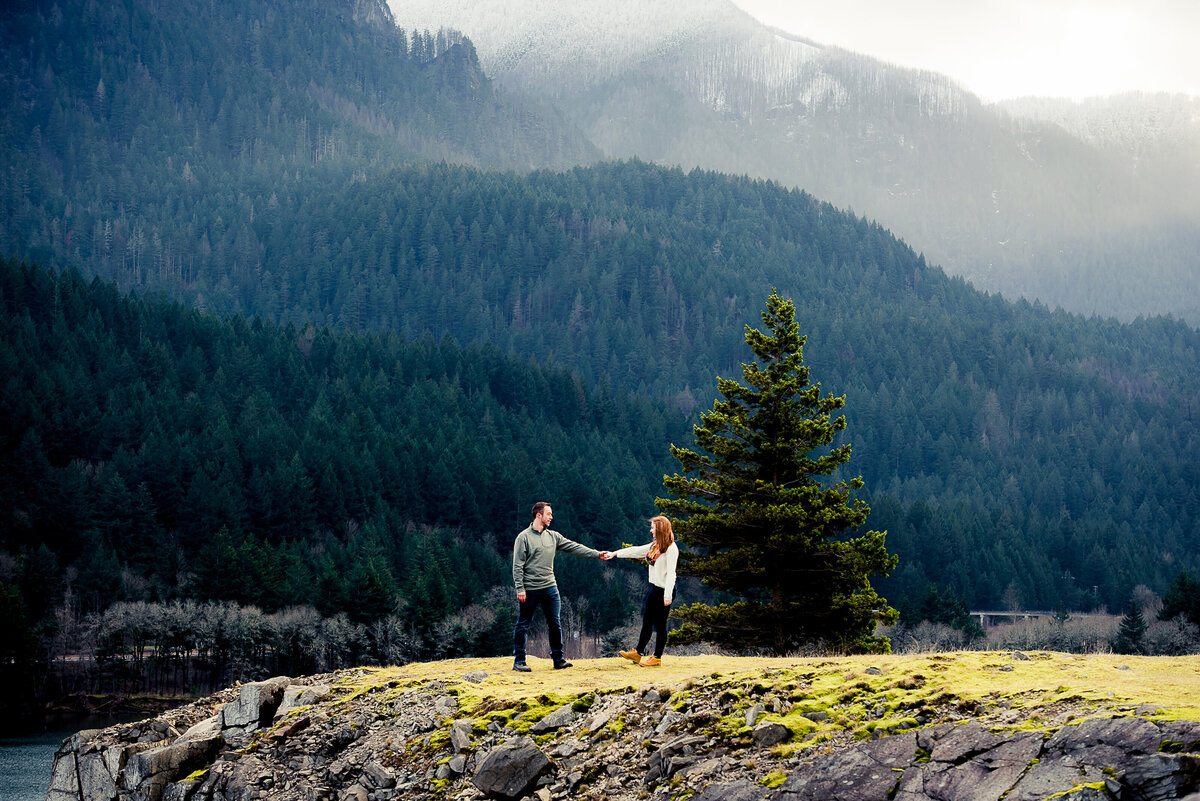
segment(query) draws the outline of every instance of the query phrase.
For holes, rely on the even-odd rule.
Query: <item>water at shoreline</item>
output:
[[[126,715],[119,716],[86,715],[55,719],[52,728],[44,732],[5,737],[0,737],[0,801],[44,801],[51,777],[54,755],[63,740],[84,729],[102,728],[116,724],[146,718],[145,714]]]
[[[0,738],[0,801],[44,801],[50,780],[54,754],[63,739],[72,735],[76,730],[64,730],[18,737]]]

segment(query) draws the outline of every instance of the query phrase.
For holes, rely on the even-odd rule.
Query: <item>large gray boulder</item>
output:
[[[1090,719],[1078,725],[1064,726],[1046,741],[1039,759],[1020,779],[1006,797],[1006,801],[1038,801],[1052,795],[1065,792],[1078,785],[1103,783],[1112,772],[1119,770],[1134,757],[1157,752],[1162,741],[1161,731],[1153,723],[1139,718]]]
[[[903,771],[914,761],[918,745],[915,733],[905,732],[900,734],[861,744],[820,759],[807,768],[796,772],[784,782],[772,797],[772,801],[890,801]]]
[[[537,747],[532,738],[525,736],[508,739],[490,751],[480,762],[471,780],[472,784],[486,795],[507,799],[517,798],[525,794],[541,774],[551,763],[550,759]]]
[[[187,729],[179,738],[175,740],[175,744],[186,743],[197,740],[208,740],[221,733],[221,716],[218,714],[203,720]]]
[[[918,745],[928,751],[930,760],[936,763],[962,764],[975,756],[989,751],[998,746],[1004,741],[1003,737],[992,732],[974,721],[961,724],[946,724],[928,729],[918,731]]]
[[[111,801],[117,798],[117,778],[123,765],[123,747],[100,748],[90,745],[102,730],[85,730],[69,737],[62,744],[55,755],[46,801],[78,801],[82,797],[91,801]]]
[[[329,695],[331,688],[327,685],[290,685],[285,687],[281,701],[274,714],[274,719],[279,719],[290,711],[299,707],[312,705]]]
[[[1046,742],[1046,751],[1052,753],[1059,752],[1083,762],[1099,765],[1114,767],[1131,755],[1157,753],[1162,741],[1162,732],[1152,722],[1139,718],[1090,719],[1078,725],[1063,727]]]
[[[903,772],[893,801],[922,801],[929,798],[971,801],[996,801],[1012,788],[1032,762],[1037,759],[1042,747],[1042,734],[1037,732],[1022,732],[998,736],[975,723],[938,727],[941,731],[922,732],[917,743],[931,752],[928,763],[912,765]]]
[[[1183,798],[1190,794],[1200,792],[1200,757],[1184,754],[1154,754],[1134,758],[1126,768],[1122,784],[1134,792],[1132,797],[1146,801],[1166,801]]]
[[[201,724],[167,745],[156,743],[134,743],[101,745],[99,741],[92,742],[96,732],[82,732],[66,740],[56,755],[46,801],[145,801],[160,801],[167,786],[184,778],[193,771],[211,763],[225,742],[214,726]]]
[[[470,747],[473,730],[473,724],[470,719],[456,721],[451,725],[450,734],[451,745],[455,754],[460,753],[466,750]]]
[[[759,725],[754,728],[751,734],[752,738],[759,746],[767,747],[787,741],[791,736],[791,731],[786,727],[781,724],[773,722],[767,722]]]
[[[221,709],[221,729],[253,730],[270,724],[283,699],[284,691],[292,680],[286,677],[276,677],[265,681],[245,684],[240,687],[237,700],[230,703]]]
[[[196,738],[141,752],[130,757],[124,771],[124,782],[125,792],[121,797],[130,801],[160,801],[168,784],[182,779],[195,770],[210,764],[225,743],[220,734],[213,734],[205,738]]]

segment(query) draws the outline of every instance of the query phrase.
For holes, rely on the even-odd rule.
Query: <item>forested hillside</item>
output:
[[[509,542],[494,537],[527,523],[529,498],[556,498],[563,530],[602,547],[639,534],[669,460],[665,443],[686,433],[680,417],[644,401],[590,390],[567,371],[505,356],[489,346],[460,347],[447,340],[411,342],[390,334],[363,335],[206,316],[169,302],[120,296],[112,285],[5,262],[2,274],[4,417],[0,468],[3,550],[9,554],[50,549],[62,567],[79,566],[75,597],[90,609],[123,597],[119,567],[131,567],[148,581],[151,597],[169,597],[182,591],[274,608],[308,602],[327,611],[363,611],[361,594],[352,602],[341,579],[369,566],[342,551],[348,537],[390,556],[387,573],[406,582],[454,586],[445,600],[460,605],[506,579]],[[305,545],[280,564],[227,563],[221,547],[274,558],[312,538],[330,543],[320,555]],[[436,553],[420,570],[404,569],[416,546]],[[436,604],[427,610],[436,617],[448,610]]]
[[[418,338],[426,330],[570,365],[586,383],[640,388],[689,416],[712,401],[714,375],[736,376],[745,357],[742,333],[772,285],[796,300],[817,380],[848,397],[849,436],[858,449],[850,465],[877,495],[875,527],[888,527],[903,562],[893,586],[907,594],[931,581],[954,584],[973,603],[999,605],[1008,587],[1023,605],[1119,606],[1133,584],[1164,587],[1197,549],[1198,379],[1199,333],[1184,324],[1158,319],[1125,325],[1082,318],[984,295],[934,269],[881,228],[778,185],[629,163],[519,177],[443,165],[416,167],[286,198],[276,213],[259,215],[252,226],[265,268],[254,272],[227,250],[198,281],[170,288],[218,311],[396,330]]]
[[[643,400],[593,391],[564,369],[504,356],[489,346],[460,347],[446,340],[411,342],[390,334],[364,335],[207,316],[170,302],[121,296],[112,285],[5,261],[0,270],[0,557],[0,604],[5,632],[1,664],[43,651],[76,620],[121,601],[226,601],[271,612],[299,606],[366,625],[402,612],[409,657],[501,651],[511,635],[511,619],[465,640],[446,635],[446,619],[510,584],[511,537],[527,523],[533,499],[552,499],[559,510],[555,526],[573,538],[605,549],[640,538],[668,463],[667,443],[687,435],[682,418]],[[557,573],[567,601],[589,598],[588,632],[622,624],[630,607],[623,576],[593,560],[563,558]]]
[[[17,0],[0,19],[0,253],[78,264],[131,285],[152,283],[165,273],[186,281],[209,266],[207,252],[227,236],[244,242],[243,225],[271,208],[273,193],[320,185],[331,176],[360,176],[419,158],[522,168],[575,164],[596,158],[596,149],[549,110],[510,102],[481,72],[471,43],[452,33],[398,30],[385,4],[372,0],[266,0],[162,3],[133,0],[106,2]],[[179,228],[188,217],[196,217],[200,230]]]

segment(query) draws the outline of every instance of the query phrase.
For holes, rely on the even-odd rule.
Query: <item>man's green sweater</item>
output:
[[[513,580],[518,593],[530,590],[545,589],[556,585],[554,570],[554,558],[558,550],[587,557],[599,558],[598,551],[568,539],[556,531],[545,529],[539,533],[530,526],[517,535],[513,551]]]

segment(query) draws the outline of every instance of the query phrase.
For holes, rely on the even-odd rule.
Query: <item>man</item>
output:
[[[554,558],[558,550],[592,558],[603,558],[608,552],[600,552],[570,540],[549,528],[554,514],[549,503],[540,500],[532,508],[533,519],[531,525],[517,535],[513,551],[513,577],[519,604],[518,619],[514,628],[514,671],[530,672],[526,659],[526,639],[535,609],[541,606],[547,623],[553,667],[557,670],[572,667],[564,658],[560,622],[560,599],[554,574]]]

